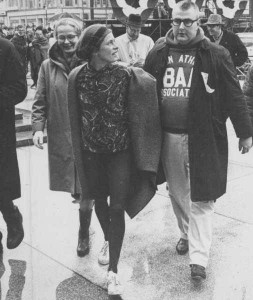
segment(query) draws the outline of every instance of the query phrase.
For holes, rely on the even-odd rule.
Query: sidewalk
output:
[[[188,256],[180,256],[176,254],[175,248],[179,235],[175,218],[172,212],[172,208],[164,185],[162,185],[154,198],[144,210],[133,220],[127,219],[126,233],[119,267],[121,279],[125,286],[125,290],[122,299],[131,300],[177,300],[181,299],[234,300],[244,299],[251,300],[253,296],[253,257],[252,253],[253,237],[253,192],[250,188],[253,181],[253,152],[243,156],[238,153],[234,136],[230,135],[230,144],[233,148],[230,154],[228,193],[217,201],[214,219],[214,232],[210,263],[207,272],[207,280],[198,286],[191,281],[188,263]],[[72,300],[107,299],[105,291],[89,284],[84,278],[101,287],[105,288],[106,267],[100,267],[97,262],[97,256],[103,242],[102,234],[94,213],[91,228],[91,252],[87,257],[81,258],[76,257],[76,249],[78,225],[78,206],[72,203],[68,194],[48,191],[47,148],[46,144],[43,151],[32,147],[18,148],[18,154],[22,184],[22,198],[16,201],[24,216],[25,238],[20,247],[11,251],[6,249],[6,230],[4,222],[0,220],[0,227],[4,235],[3,241],[4,247],[4,265],[6,269],[1,278],[2,299],[44,300],[65,299]],[[4,270],[0,265],[0,272]]]
[[[182,256],[177,255],[175,247],[180,235],[165,186],[160,186],[156,195],[142,212],[131,221],[127,216],[126,233],[119,268],[119,274],[125,288],[122,300],[249,300],[253,299],[253,257],[252,253],[253,241],[253,173],[253,149],[248,155],[241,155],[238,150],[238,142],[228,122],[230,157],[227,194],[217,201],[215,208],[213,241],[206,281],[196,285],[190,278],[188,255]],[[6,250],[6,225],[0,218],[0,229],[3,233],[4,259],[0,263],[1,299],[44,300],[102,300],[107,299],[105,288],[106,278],[106,267],[98,266],[97,255],[103,243],[102,233],[94,213],[91,225],[91,250],[89,255],[83,258],[78,258],[76,252],[78,225],[78,205],[72,203],[71,197],[65,193],[48,191],[47,144],[42,151],[34,147],[18,148],[18,155],[22,187],[22,198],[16,201],[24,217],[25,239],[16,250]],[[30,100],[24,105],[32,105]]]

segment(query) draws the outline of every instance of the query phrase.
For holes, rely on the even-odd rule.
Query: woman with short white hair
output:
[[[33,142],[36,147],[43,150],[43,131],[47,122],[47,133],[50,189],[54,191],[61,191],[71,193],[77,199],[80,204],[79,215],[80,223],[77,253],[80,257],[85,256],[89,251],[89,231],[93,202],[92,200],[82,201],[78,179],[76,173],[72,150],[70,134],[70,127],[67,115],[67,84],[68,76],[71,70],[82,63],[81,59],[77,58],[75,48],[81,33],[81,27],[78,21],[71,18],[64,18],[59,20],[55,27],[55,35],[56,41],[49,51],[49,58],[42,63],[39,75],[36,94],[35,95],[32,111]]]

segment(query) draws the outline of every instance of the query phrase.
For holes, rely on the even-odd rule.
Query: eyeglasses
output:
[[[216,24],[207,24],[207,27],[213,28],[220,25]]]
[[[68,41],[73,41],[77,35],[71,35],[63,36],[65,35],[60,35],[56,38],[60,41],[65,42],[66,38]]]
[[[129,28],[131,32],[136,32],[137,33],[141,32],[141,28],[133,28],[129,26],[127,27]]]
[[[180,26],[183,21],[184,26],[186,27],[190,27],[194,24],[193,23],[197,21],[199,19],[194,20],[188,19],[181,19],[175,18],[177,19],[173,19],[172,22],[174,26]]]

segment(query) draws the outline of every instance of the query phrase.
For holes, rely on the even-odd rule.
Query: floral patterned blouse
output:
[[[100,153],[112,153],[128,149],[129,145],[130,136],[129,132],[128,119],[127,94],[130,77],[129,72],[126,67],[115,64],[108,65],[97,71],[88,64],[86,64],[79,73],[77,77],[77,93],[80,105],[81,112],[82,132],[82,139],[83,149],[93,152]]]

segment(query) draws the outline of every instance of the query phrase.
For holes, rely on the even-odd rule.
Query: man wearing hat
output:
[[[237,35],[232,32],[231,32],[221,28],[223,24],[221,15],[217,14],[211,14],[208,19],[207,23],[205,24],[207,27],[208,32],[208,36],[211,41],[224,47],[229,51],[233,62],[236,67],[242,66],[248,58],[248,54],[247,50],[245,46]]]
[[[148,53],[152,48],[154,44],[153,40],[148,36],[141,34],[141,28],[143,24],[142,21],[141,16],[136,14],[130,14],[126,22],[126,33],[116,38],[116,43],[119,49],[118,50],[119,57],[121,61],[127,63],[128,65],[132,65],[136,67],[142,67],[145,59]]]

